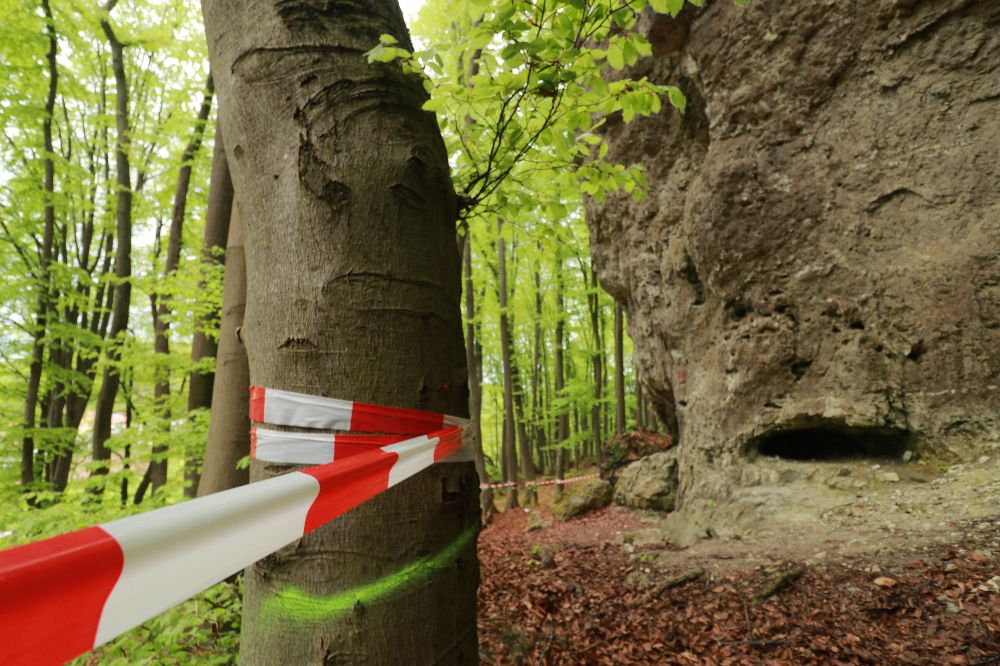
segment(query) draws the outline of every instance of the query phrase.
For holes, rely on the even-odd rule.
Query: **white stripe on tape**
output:
[[[429,438],[422,435],[406,441],[382,447],[382,451],[397,453],[399,458],[390,471],[388,486],[391,487],[422,470],[434,464],[434,450],[440,438]]]
[[[323,429],[350,430],[353,407],[352,401],[308,395],[277,389],[267,388],[264,406],[264,421],[271,424]]]
[[[324,433],[307,433],[279,431],[257,427],[254,430],[256,441],[256,459],[268,462],[295,464],[323,464],[331,462],[335,459],[335,435]]]
[[[122,572],[107,601],[98,628],[95,646],[105,642],[197,593],[302,536],[307,514],[321,487],[313,476],[294,472],[286,475],[101,525],[120,545],[125,556]]]

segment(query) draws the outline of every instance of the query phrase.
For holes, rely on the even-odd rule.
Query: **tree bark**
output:
[[[217,118],[201,261],[204,267],[218,266],[226,261],[224,252],[230,232],[230,221],[233,214],[233,188],[225,151],[220,122]],[[188,413],[201,409],[211,409],[213,402],[214,371],[210,369],[217,353],[217,342],[206,333],[220,323],[218,311],[197,321],[191,349],[192,369],[189,376]],[[208,485],[204,494],[201,490],[200,473],[201,460],[189,458],[185,467],[185,495],[207,494],[209,488],[218,488],[218,479]],[[243,274],[243,283],[241,300],[245,305],[245,267],[243,255],[243,234],[240,230],[240,263]],[[245,352],[241,347],[239,351],[246,365]],[[242,477],[232,477],[231,481],[238,481]],[[206,447],[206,465],[209,451]],[[239,316],[242,325],[242,309]]]
[[[169,319],[171,312],[169,293],[169,283],[179,264],[187,200],[194,160],[201,146],[205,128],[211,110],[214,88],[212,76],[208,75],[203,100],[197,115],[192,135],[182,154],[175,191],[168,242],[163,274],[163,284],[167,284],[167,293],[154,294],[155,302],[153,309],[154,353],[162,357],[156,368],[157,377],[154,388],[154,404],[165,429],[169,432],[171,415],[170,405],[169,346]],[[164,443],[153,446],[150,467],[151,486],[153,493],[166,484],[168,467],[168,448]]]
[[[503,219],[498,219],[497,225],[498,239],[497,244],[498,296],[500,311],[500,337],[503,378],[503,390],[504,420],[502,450],[507,473],[505,481],[517,482],[517,455],[515,437],[514,408],[510,329],[509,325],[506,259],[506,244],[503,234]],[[515,484],[509,489],[505,510],[515,509],[520,507],[518,489]]]
[[[44,354],[44,339],[47,326],[47,313],[49,306],[49,266],[52,257],[55,223],[54,194],[54,162],[53,158],[52,121],[58,84],[57,51],[58,45],[51,8],[48,0],[42,0],[42,6],[45,17],[49,48],[46,56],[49,73],[49,84],[42,127],[43,133],[43,147],[45,152],[43,185],[45,194],[43,237],[39,260],[36,326],[33,336],[31,361],[23,415],[24,436],[22,442],[21,483],[26,489],[35,481],[34,464],[34,451],[35,443],[33,433],[35,428]]]
[[[636,398],[637,402],[636,407],[636,412],[637,430],[645,430],[647,426],[645,411],[645,402],[643,389],[640,376],[639,375],[638,368],[636,368]]]
[[[565,308],[563,292],[563,267],[561,258],[557,253],[556,278],[557,285],[556,300],[557,319],[555,333],[554,386],[555,399],[563,397],[565,377],[564,359],[565,335]],[[555,475],[557,479],[565,478],[566,456],[566,442],[569,437],[569,420],[567,408],[563,404],[558,411],[557,422],[556,440],[557,446],[555,466]],[[561,495],[564,487],[560,484],[556,486],[557,495]]]
[[[240,219],[238,206],[233,203],[231,207],[231,219],[225,267],[223,301],[219,335],[219,349],[212,393],[212,408],[206,446],[204,465],[197,491],[198,497],[249,483],[249,469],[237,469],[237,463],[250,452],[249,389],[250,381],[246,351],[239,339],[239,333],[244,321],[246,306],[246,273],[243,225]]]
[[[477,343],[475,323],[476,313],[474,287],[472,277],[471,233],[467,223],[463,223],[465,230],[465,239],[463,247],[464,293],[466,313],[466,364],[468,369],[470,425],[469,434],[473,440],[476,471],[482,484],[490,484],[491,480],[485,466],[481,429],[482,391],[480,373],[480,363],[477,357]],[[480,492],[480,504],[483,515],[487,516],[495,510],[492,489],[486,488]]]
[[[615,308],[614,331],[615,379],[615,403],[616,407],[615,418],[615,434],[622,434],[626,427],[626,413],[624,367],[624,358],[623,311],[621,305],[616,303]]]
[[[535,317],[533,335],[531,395],[532,417],[532,434],[533,448],[538,461],[536,471],[545,474],[544,444],[545,438],[541,417],[542,401],[542,393],[541,386],[544,381],[541,364],[543,338],[542,333],[542,303],[541,278],[537,265],[534,274]]]
[[[403,48],[412,48],[399,7],[393,0],[353,3],[264,0],[203,0],[205,23],[235,193],[246,228],[247,308],[243,333],[252,384],[358,401],[466,415],[467,381],[460,309],[461,262],[455,243],[457,204],[448,173],[447,156],[433,115],[420,110],[427,97],[418,79],[403,73],[397,64],[367,64],[363,54],[385,34],[395,35]],[[240,657],[243,665],[361,663],[469,663],[477,660],[475,535],[479,524],[478,481],[472,463],[435,465],[247,569]],[[287,465],[251,465],[252,480],[288,471]],[[403,574],[424,557],[436,562],[413,581]],[[379,595],[355,597],[361,586],[379,588]],[[357,601],[331,608],[331,602],[345,596]],[[313,600],[307,613],[300,613],[302,599]]]
[[[599,465],[603,460],[603,440],[601,430],[601,410],[600,401],[602,397],[602,372],[603,368],[602,351],[603,346],[600,331],[600,313],[599,288],[597,280],[596,271],[590,270],[590,289],[588,295],[592,332],[594,340],[594,348],[592,354],[593,375],[594,389],[593,387],[594,403],[591,407],[591,424],[593,453],[596,461]]]
[[[115,275],[114,300],[102,381],[95,407],[92,458],[96,464],[92,475],[106,475],[110,469],[106,463],[110,458],[110,451],[105,444],[111,433],[111,419],[120,381],[117,365],[120,355],[120,346],[128,324],[131,290],[131,268],[132,196],[128,147],[130,143],[128,117],[128,85],[126,77],[123,53],[124,46],[117,38],[107,17],[101,19],[101,26],[110,44],[116,87],[116,181],[117,186]],[[113,1],[105,5],[108,11],[115,6]]]

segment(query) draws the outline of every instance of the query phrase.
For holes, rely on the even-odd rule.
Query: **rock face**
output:
[[[614,498],[616,503],[640,509],[648,509],[667,512],[674,511],[678,485],[678,464],[675,450],[665,452],[657,453],[628,465],[619,475],[615,490]]]
[[[569,489],[553,504],[552,511],[557,518],[564,520],[593,509],[606,506],[611,503],[613,492],[613,487],[608,481],[601,479],[588,479],[577,484]]]
[[[651,195],[639,204],[624,196],[587,204],[592,246],[602,284],[625,305],[643,382],[680,446],[681,505],[703,498],[723,499],[740,484],[746,462],[761,453],[789,458],[900,455],[910,448],[922,455],[966,458],[1000,444],[1000,3],[993,0],[874,0],[864,2],[754,0],[747,8],[717,0],[700,12],[688,7],[678,19],[645,16],[640,24],[654,45],[654,55],[637,63],[630,75],[681,86],[689,100],[685,116],[669,111],[625,125],[611,117],[607,131],[612,159],[646,165]]]

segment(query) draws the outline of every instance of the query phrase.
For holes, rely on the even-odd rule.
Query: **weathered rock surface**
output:
[[[641,204],[624,195],[588,207],[593,254],[604,287],[626,306],[642,379],[680,445],[681,506],[725,498],[741,485],[740,469],[759,452],[784,457],[901,456],[904,450],[966,459],[1000,445],[1000,4],[994,0],[876,0],[861,2],[755,0],[748,8],[720,0],[697,12],[688,7],[677,20],[645,16],[642,25],[654,46],[654,55],[639,62],[630,74],[681,86],[689,100],[685,117],[669,110],[626,126],[611,117],[608,128],[612,159],[646,166],[651,195]]]
[[[615,502],[630,507],[668,512],[674,509],[678,486],[678,464],[675,450],[654,454],[630,464],[619,473],[614,495]]]
[[[553,504],[552,511],[557,518],[564,520],[591,510],[609,505],[612,501],[613,491],[612,485],[606,480],[596,478],[582,481],[568,488],[558,500]]]

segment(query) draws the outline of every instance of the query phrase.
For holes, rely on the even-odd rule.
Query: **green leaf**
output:
[[[381,34],[379,38],[380,43],[384,45],[393,45],[398,43],[398,40],[393,36],[389,34]]]
[[[624,54],[620,46],[616,42],[609,45],[607,52],[607,60],[610,65],[616,69],[620,70],[624,68],[625,64]]]
[[[686,108],[686,98],[682,91],[678,88],[672,86],[668,88],[668,99],[670,103],[682,113],[684,113]]]
[[[443,99],[437,98],[432,97],[423,104],[421,108],[426,111],[435,112],[443,106]]]
[[[596,75],[590,78],[590,87],[593,92],[602,97],[606,96],[608,93],[608,86],[605,80],[600,75]]]
[[[673,18],[677,16],[683,7],[684,3],[684,0],[651,0],[651,5],[656,12],[663,14],[670,14]]]
[[[622,49],[624,58],[627,65],[632,66],[638,61],[639,53],[630,41],[625,41]]]

